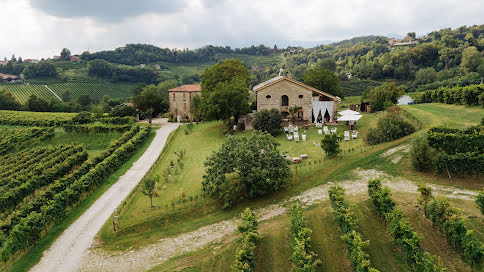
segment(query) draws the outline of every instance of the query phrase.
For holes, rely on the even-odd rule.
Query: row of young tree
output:
[[[238,232],[242,234],[242,237],[237,240],[238,245],[235,254],[235,260],[232,266],[233,270],[237,272],[251,272],[256,271],[256,244],[261,238],[258,232],[258,219],[256,215],[248,208],[244,210],[241,216],[242,221],[237,228]]]
[[[374,213],[385,221],[392,236],[403,251],[406,261],[413,271],[436,271],[441,272],[445,271],[439,261],[424,250],[421,245],[422,236],[415,232],[413,230],[409,223],[404,217],[402,211],[397,208],[395,203],[391,196],[391,193],[388,187],[383,188],[380,179],[370,180],[368,184],[368,192],[373,208]]]
[[[369,255],[366,251],[370,241],[364,241],[362,235],[357,230],[357,221],[350,209],[350,205],[345,198],[345,190],[340,186],[332,186],[329,190],[329,196],[336,220],[343,234],[342,238],[346,246],[348,256],[351,261],[351,264],[355,272],[378,272],[378,270],[372,267],[370,262]]]
[[[428,186],[419,186],[419,190],[421,194],[420,202],[424,211],[426,217],[431,220],[434,226],[436,227],[445,235],[448,242],[455,250],[461,254],[463,260],[469,262],[473,265],[479,265],[483,259],[484,255],[484,246],[477,240],[473,236],[473,231],[467,228],[464,223],[464,219],[457,209],[451,206],[448,202],[446,198],[437,199],[432,196],[432,189]]]
[[[322,263],[320,259],[316,259],[317,255],[311,251],[311,235],[312,231],[307,226],[307,222],[304,220],[302,207],[296,203],[291,204],[290,211],[289,211],[291,223],[290,224],[290,244],[292,253],[291,255],[292,271],[302,272],[303,271],[312,272],[316,271],[317,266]]]

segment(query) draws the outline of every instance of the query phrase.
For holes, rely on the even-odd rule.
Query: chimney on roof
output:
[[[287,78],[292,79],[292,73],[288,73],[287,76]]]
[[[279,76],[281,76],[283,72],[283,68],[280,68],[279,72]]]

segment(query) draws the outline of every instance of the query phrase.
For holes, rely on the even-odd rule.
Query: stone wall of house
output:
[[[299,85],[293,83],[288,81],[283,80],[270,86],[264,88],[258,91],[257,92],[257,110],[277,108],[282,112],[288,112],[290,107],[298,106],[302,107],[303,115],[303,120],[308,120],[310,123],[312,120],[312,91]],[[288,106],[281,106],[281,98],[284,94],[288,96]],[[266,97],[271,96],[268,98]]]
[[[191,103],[192,98],[196,95],[201,95],[201,92],[189,92],[171,91],[173,92],[168,92],[169,96],[169,101],[170,111],[171,115],[175,116],[182,116],[182,118],[186,118],[191,119],[190,109]]]

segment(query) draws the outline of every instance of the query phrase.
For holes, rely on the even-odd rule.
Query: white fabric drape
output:
[[[333,108],[334,102],[332,101],[314,101],[312,102],[313,108],[313,116],[315,120],[316,120],[320,112],[321,112],[323,119],[326,111],[327,110],[330,116],[330,120],[332,123],[333,119]]]

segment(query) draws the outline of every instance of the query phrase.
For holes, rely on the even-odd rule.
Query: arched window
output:
[[[287,95],[283,95],[282,97],[281,95],[281,101],[280,105],[283,106],[288,106],[289,102],[288,96]]]

